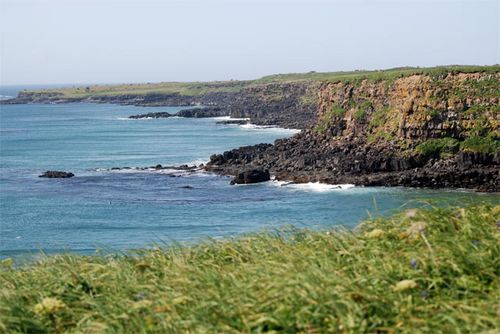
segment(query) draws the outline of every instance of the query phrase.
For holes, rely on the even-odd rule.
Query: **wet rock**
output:
[[[161,118],[167,118],[173,116],[167,112],[156,112],[154,113],[148,113],[144,114],[134,115],[127,117],[130,119],[147,119],[152,118],[156,119]]]
[[[195,108],[180,110],[175,116],[190,118],[205,118],[214,117],[229,116],[230,113],[228,109],[221,107],[204,107],[200,108]]]
[[[242,125],[249,124],[249,121],[247,120],[223,120],[225,121],[220,121],[216,122],[216,124],[227,125]]]
[[[252,169],[240,173],[229,183],[232,184],[250,184],[269,181],[270,179],[270,174],[268,170],[258,169]]]
[[[74,174],[70,172],[58,171],[47,171],[42,174],[38,176],[40,177],[51,178],[69,178],[74,176]]]

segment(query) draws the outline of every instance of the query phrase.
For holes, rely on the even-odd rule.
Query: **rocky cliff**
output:
[[[372,185],[432,187],[459,187],[498,192],[500,183],[499,125],[500,117],[500,71],[465,73],[450,71],[445,73],[412,75],[379,80],[367,79],[324,82],[317,89],[317,116],[314,124],[290,139],[279,140],[273,145],[259,145],[241,148],[213,156],[206,169],[225,174],[235,174],[244,169],[259,167],[270,170],[278,179],[300,182],[354,183],[360,185]]]
[[[268,170],[279,179],[300,182],[352,183],[360,185],[371,185],[468,188],[489,191],[499,191],[499,177],[500,65],[490,66],[459,66],[428,68],[400,68],[383,71],[364,71],[325,73],[281,74],[250,81],[233,81],[206,83],[165,83],[132,85],[98,86],[20,93],[18,98],[0,103],[57,103],[76,102],[113,103],[143,106],[205,106],[182,111],[184,117],[230,116],[238,118],[250,118],[251,123],[302,129],[303,131],[292,138],[279,140],[273,145],[264,144],[241,148],[212,156],[209,164],[204,168],[218,173],[235,175],[253,168]]]

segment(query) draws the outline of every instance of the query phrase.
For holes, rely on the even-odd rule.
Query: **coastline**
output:
[[[74,89],[22,92],[16,99],[1,103],[55,103],[78,102],[107,103],[142,106],[199,106],[182,110],[178,116],[199,118],[212,117],[231,117],[220,122],[235,122],[247,129],[273,127],[301,130],[291,138],[278,140],[273,145],[263,144],[242,147],[211,156],[205,170],[219,174],[234,175],[252,169],[268,170],[279,180],[299,183],[318,182],[333,184],[349,183],[366,186],[399,186],[433,188],[464,188],[488,192],[500,192],[500,148],[498,115],[500,103],[500,66],[405,69],[348,74],[332,74],[330,78],[314,73],[299,80],[285,81],[271,77],[266,81],[203,83],[195,87],[207,86],[202,93],[192,92],[189,84],[184,84],[180,94],[176,84],[164,84],[165,94],[153,91],[141,95],[127,94],[127,88],[116,87],[124,91],[110,95],[101,94],[99,87],[92,88],[84,95]],[[140,118],[177,117],[155,112],[136,116]]]

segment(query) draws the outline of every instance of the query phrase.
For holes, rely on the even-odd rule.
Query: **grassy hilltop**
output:
[[[10,259],[4,260],[0,275],[0,332],[7,333],[348,333],[497,333],[500,328],[499,306],[500,294],[500,206],[476,206],[467,208],[432,208],[424,210],[410,210],[388,219],[376,219],[364,223],[354,233],[340,230],[316,232],[297,230],[280,233],[251,235],[230,240],[207,242],[195,246],[141,251],[137,256],[86,257],[62,255],[44,258],[29,266],[12,269]]]
[[[39,93],[61,93],[63,98],[83,98],[104,95],[108,96],[119,95],[175,94],[190,96],[195,96],[205,94],[209,92],[238,92],[244,88],[262,84],[296,82],[302,81],[353,82],[365,79],[377,81],[384,80],[394,80],[398,78],[417,74],[440,75],[450,72],[459,72],[463,73],[480,72],[490,72],[492,73],[500,71],[500,65],[486,66],[444,66],[428,68],[419,68],[407,67],[384,70],[366,71],[328,72],[323,73],[317,72],[281,74],[266,76],[256,80],[238,81],[190,82],[170,82],[154,83],[107,85],[94,85],[78,87],[73,87],[49,89],[29,91]]]

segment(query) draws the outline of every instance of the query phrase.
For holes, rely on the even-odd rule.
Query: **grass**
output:
[[[500,272],[500,206],[478,205],[466,208],[431,208],[423,210],[409,210],[391,218],[378,218],[364,223],[354,232],[342,230],[320,231],[289,230],[281,233],[264,233],[220,241],[209,241],[195,246],[145,250],[134,256],[93,256],[62,255],[41,258],[38,262],[12,269],[10,259],[5,259],[0,274],[0,332],[9,333],[328,333],[496,333],[499,328]]]
[[[358,121],[364,120],[371,109],[373,109],[372,103],[369,101],[363,101],[357,108],[357,109],[354,114],[354,118]]]
[[[428,75],[438,79],[450,73],[468,73],[475,72],[496,73],[500,71],[500,65],[486,66],[457,66],[443,66],[427,68],[409,67],[394,68],[385,70],[333,72],[317,72],[282,74],[271,75],[254,80],[239,81],[235,80],[206,82],[169,82],[134,84],[102,85],[97,85],[39,90],[31,92],[59,93],[64,98],[77,99],[95,96],[136,95],[161,94],[177,94],[189,96],[197,96],[212,92],[238,92],[245,88],[258,85],[273,83],[282,83],[306,81],[355,83],[363,80],[392,82],[399,78],[419,74]],[[496,80],[492,79],[486,83],[478,83],[477,91],[486,91],[490,94],[496,94]],[[464,92],[457,91],[458,96]]]
[[[324,134],[329,127],[330,127],[333,122],[335,118],[343,118],[346,112],[346,110],[336,103],[334,103],[331,107],[330,111],[329,111],[321,116],[316,125],[314,129],[317,133]]]

